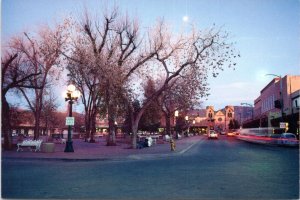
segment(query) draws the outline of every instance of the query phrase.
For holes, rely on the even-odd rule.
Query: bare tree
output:
[[[95,115],[88,115],[95,112],[100,104],[105,107],[109,123],[109,134],[107,141],[107,145],[115,145],[115,132],[116,108],[121,101],[121,97],[125,95],[122,91],[126,88],[126,81],[130,74],[141,65],[154,56],[154,52],[147,52],[145,51],[137,53],[141,40],[138,36],[138,23],[135,21],[130,21],[127,16],[119,16],[118,9],[113,9],[110,13],[104,14],[102,21],[92,20],[86,11],[82,21],[76,25],[79,34],[75,37],[71,55],[65,54],[71,64],[70,71],[73,71],[70,77],[81,90],[87,117],[86,127],[90,127],[89,123],[94,120]],[[92,81],[92,84],[88,83]]]
[[[109,131],[108,144],[115,144],[114,135],[114,125],[118,101],[115,100],[120,96],[120,91],[127,90],[123,95],[128,97],[127,102],[131,119],[131,123],[133,133],[132,142],[132,146],[136,148],[136,137],[138,126],[140,119],[147,107],[174,84],[178,84],[181,78],[188,84],[195,80],[204,81],[210,72],[216,77],[219,70],[223,70],[224,66],[233,66],[236,64],[231,61],[234,56],[233,43],[227,42],[228,34],[222,32],[214,27],[206,31],[201,32],[195,29],[188,35],[176,35],[171,33],[164,21],[160,21],[152,28],[150,27],[142,37],[137,20],[132,20],[127,16],[121,16],[117,9],[113,9],[109,14],[104,14],[102,21],[92,20],[87,13],[77,29],[78,34],[72,46],[72,51],[69,55],[65,54],[67,58],[89,72],[87,77],[82,77],[82,80],[96,81],[93,83],[94,89],[88,88],[87,91],[92,91],[96,92],[96,99],[101,96],[101,102],[93,104],[95,108],[102,103],[105,107],[109,122]],[[163,77],[163,79],[155,92],[144,99],[141,109],[137,112],[133,112],[133,103],[135,99],[134,87],[135,80],[147,81],[147,77],[156,75],[155,71]],[[198,89],[204,93],[203,85],[197,85]],[[85,98],[94,98],[88,94]],[[73,76],[72,81],[76,80]],[[78,70],[82,74],[86,74]]]
[[[10,107],[7,101],[6,96],[10,91],[16,91],[16,88],[35,88],[30,83],[33,79],[35,77],[40,75],[40,72],[35,72],[23,59],[23,54],[19,52],[12,48],[8,44],[4,49],[1,60],[1,83],[2,115],[2,132],[4,136],[4,149],[8,150],[12,148],[11,128],[10,115]]]
[[[95,119],[97,112],[98,106],[101,100],[100,95],[98,77],[97,78],[98,73],[96,73],[93,66],[88,59],[90,58],[88,55],[80,51],[80,47],[73,52],[72,57],[69,57],[69,62],[67,67],[69,72],[70,81],[74,83],[80,92],[81,92],[82,102],[84,106],[85,114],[85,127],[86,131],[85,138],[86,140],[91,137],[90,141],[93,142],[93,134],[95,131],[93,127],[92,128],[92,123],[95,123]],[[75,61],[74,58],[79,59],[80,62]]]
[[[173,115],[176,110],[180,110],[184,111],[193,108],[194,105],[200,104],[200,99],[205,96],[206,96],[208,91],[207,84],[205,79],[201,80],[197,79],[193,80],[186,80],[180,79],[170,85],[168,89],[163,92],[160,96],[158,101],[161,109],[164,115],[166,124],[166,134],[170,135],[172,114]],[[199,87],[200,84],[203,87]]]
[[[64,47],[68,36],[64,32],[67,25],[67,21],[62,24],[57,26],[53,29],[47,26],[40,28],[37,34],[33,34],[32,36],[28,33],[24,32],[24,36],[14,37],[9,47],[22,54],[22,61],[27,64],[33,71],[36,75],[30,80],[30,84],[31,88],[34,88],[34,92],[23,87],[18,87],[19,90],[23,95],[27,102],[29,107],[34,114],[35,120],[34,139],[38,139],[40,132],[40,120],[42,109],[44,93],[46,87],[50,87],[50,81],[48,80],[50,76],[58,77],[59,73],[58,69],[60,65],[60,52]]]
[[[143,130],[144,131],[149,131],[153,132],[158,131],[159,125],[160,127],[161,112],[160,105],[157,98],[157,100],[152,102],[148,107],[143,114],[139,123],[139,129]],[[144,94],[145,98],[147,98],[153,94],[156,90],[156,86],[155,81],[150,78],[144,83],[145,85],[143,86]]]
[[[55,127],[58,123],[57,122],[56,116],[55,114],[57,110],[58,106],[57,101],[56,103],[56,98],[52,92],[48,90],[49,91],[45,91],[42,107],[41,118],[44,123],[45,127],[45,131],[48,135],[48,131]]]
[[[214,27],[204,32],[193,30],[190,36],[172,36],[165,25],[161,20],[151,38],[154,44],[160,44],[161,48],[155,54],[155,60],[153,64],[159,66],[161,72],[165,77],[163,82],[156,92],[145,100],[143,106],[136,115],[132,116],[132,125],[133,135],[132,146],[136,148],[136,135],[139,121],[146,108],[150,105],[152,101],[159,97],[162,93],[168,89],[170,85],[175,84],[173,81],[177,81],[179,77],[191,76],[191,79],[186,79],[187,83],[191,83],[192,80],[200,79],[201,80],[207,77],[210,71],[212,72],[214,76],[217,76],[218,70],[223,70],[224,66],[231,66],[237,65],[231,61],[236,56],[232,48],[233,44],[227,41],[228,37],[228,34],[215,29]]]

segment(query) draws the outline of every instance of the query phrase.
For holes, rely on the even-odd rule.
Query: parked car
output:
[[[282,133],[280,137],[280,138],[291,139],[296,139],[296,136],[292,133]]]
[[[297,139],[296,135],[295,135],[292,133],[282,133],[280,136],[280,140],[278,142],[279,145],[293,146],[297,146],[299,145],[299,141]]]
[[[209,140],[211,138],[219,139],[218,138],[218,133],[213,130],[209,130],[208,135]]]

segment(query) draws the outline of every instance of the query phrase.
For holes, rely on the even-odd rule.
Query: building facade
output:
[[[259,120],[261,126],[272,126],[271,120],[280,118],[282,122],[286,116],[294,115],[295,113],[299,113],[299,104],[300,76],[298,75],[293,76],[287,75],[283,77],[276,77],[271,81],[260,91],[260,95],[254,102],[254,119]],[[299,124],[299,118],[297,119]]]
[[[206,109],[196,110],[190,110],[185,114],[189,117],[190,121],[194,121],[191,126],[191,128],[196,128],[200,129],[205,132],[210,129],[216,130],[219,131],[227,131],[229,128],[229,124],[231,120],[235,119],[235,113],[234,106],[227,106],[224,108],[219,110],[215,110],[213,106],[207,106]],[[194,114],[197,113],[196,115]]]
[[[248,120],[249,121],[253,120],[254,116],[254,108],[251,106],[234,106],[235,117],[235,121],[236,119],[242,127],[245,122],[246,124]]]

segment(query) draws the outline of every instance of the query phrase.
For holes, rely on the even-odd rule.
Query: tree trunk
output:
[[[109,115],[109,133],[107,139],[107,146],[115,146],[116,144],[115,128],[115,122],[114,117],[110,117]]]
[[[135,149],[136,149],[137,145],[137,139],[138,125],[138,121],[134,121],[136,122],[132,125],[132,148]]]
[[[109,125],[109,130],[107,138],[107,146],[114,146],[116,145],[115,128],[115,111],[111,102],[111,97],[110,93],[109,86],[110,85],[109,80],[107,80],[106,91],[105,101],[107,106],[107,113]]]
[[[143,114],[148,106],[150,105],[151,101],[148,101],[136,114],[134,114],[132,109],[130,112],[131,120],[131,125],[133,133],[132,136],[132,148],[136,149],[137,145],[137,135],[139,122]],[[133,108],[133,106],[130,107]]]
[[[90,141],[88,142],[92,143],[95,143],[94,137],[96,130],[96,111],[94,111],[92,115],[91,124],[91,128]]]
[[[132,148],[136,149],[137,145],[137,135],[139,122],[147,106],[148,105],[144,106],[135,116],[133,115],[135,114],[131,113],[131,117],[132,125],[131,123],[133,133],[132,136]]]
[[[49,128],[48,125],[48,120],[49,122],[48,117],[46,117],[45,124],[45,134],[48,135]]]
[[[5,94],[2,94],[2,131],[4,138],[4,147],[3,145],[4,150],[11,150],[13,146],[12,143],[11,127],[10,122],[10,110],[9,105],[6,99]]]
[[[165,113],[166,127],[166,134],[169,135],[171,134],[171,122],[170,124],[171,119],[170,114]]]
[[[87,142],[89,137],[90,137],[90,125],[89,114],[87,111],[85,114],[85,142]]]
[[[35,113],[35,121],[34,136],[34,140],[37,140],[39,138],[40,132],[40,112],[38,108]]]

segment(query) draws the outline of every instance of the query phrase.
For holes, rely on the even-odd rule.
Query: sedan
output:
[[[208,137],[209,139],[212,138],[218,139],[218,135],[215,131],[211,130],[210,130],[208,134]]]
[[[299,146],[299,142],[296,136],[292,133],[282,133],[280,136],[279,141],[278,139],[278,143],[279,145],[290,146]]]

